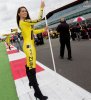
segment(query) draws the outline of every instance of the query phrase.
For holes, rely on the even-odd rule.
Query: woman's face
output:
[[[27,10],[25,8],[21,8],[20,11],[21,12],[17,14],[21,17],[19,18],[21,18],[25,19],[27,16]]]

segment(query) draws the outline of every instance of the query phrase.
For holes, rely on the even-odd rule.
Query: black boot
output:
[[[43,95],[40,90],[38,84],[34,85],[33,86],[33,87],[35,91],[34,95],[36,98],[36,100],[37,100],[37,98],[40,100],[47,100],[48,98],[48,97]]]
[[[34,95],[36,99],[37,100],[37,98],[40,100],[47,100],[49,98],[46,96],[41,96],[34,94]]]
[[[49,98],[47,96],[43,96],[43,94],[42,94],[40,89],[39,88],[38,83],[36,77],[36,69],[34,68],[29,70],[28,66],[27,68],[26,66],[26,73],[28,77],[29,81],[29,85],[30,87],[33,86],[35,92],[34,95],[36,98],[37,99],[38,98],[40,100],[47,100]]]
[[[30,89],[32,85],[31,81],[32,79],[31,74],[32,74],[28,67],[27,66],[26,64],[25,66],[26,70],[26,74],[28,78],[29,82]]]
[[[10,51],[11,49],[11,47],[9,46]]]

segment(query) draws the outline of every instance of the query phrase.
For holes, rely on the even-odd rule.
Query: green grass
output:
[[[3,42],[1,43],[0,44],[0,100],[18,100],[18,99],[15,86],[11,71],[9,61],[8,56],[6,52],[6,48]]]

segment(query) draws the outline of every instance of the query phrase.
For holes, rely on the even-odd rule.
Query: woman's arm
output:
[[[3,34],[3,36],[7,36],[12,35],[10,33],[8,34]]]
[[[16,35],[19,33],[17,32],[13,33],[3,34],[3,36],[7,36]]]
[[[33,30],[34,35],[35,34],[39,34],[48,30],[48,26],[46,26],[46,27],[41,29],[37,29]]]
[[[44,27],[43,29],[37,29],[33,30],[34,35],[35,34],[39,34],[45,31]]]
[[[25,20],[25,22],[28,22],[32,24],[33,25],[42,20],[43,14],[43,10],[45,5],[43,0],[41,3],[39,15],[37,20],[33,20],[29,19]]]

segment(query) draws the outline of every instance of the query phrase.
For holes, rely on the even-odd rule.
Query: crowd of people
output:
[[[72,40],[75,41],[76,40],[87,39],[91,38],[91,25],[83,24],[76,23],[78,24],[75,25],[70,27],[70,31]]]
[[[69,24],[70,40],[71,38],[73,41],[78,40],[78,41],[82,39],[90,39],[91,37],[91,24],[87,24],[85,23],[83,24],[76,22],[76,24],[71,25]],[[57,38],[59,37],[59,33],[57,32],[56,28],[52,29],[49,29],[49,32],[50,36],[52,39]],[[42,37],[48,39],[48,33],[46,32],[45,31],[42,35]]]

